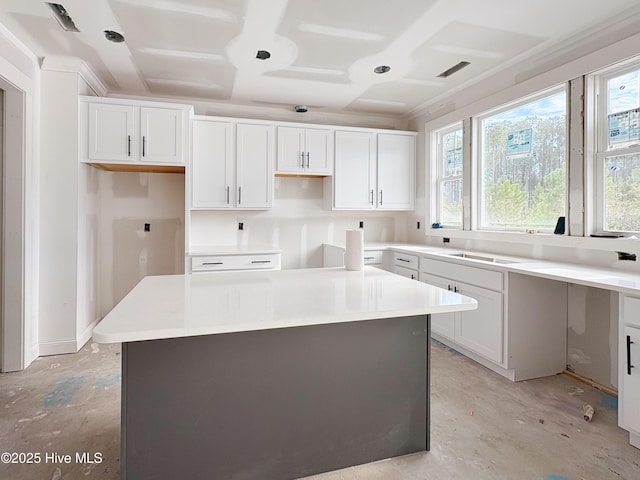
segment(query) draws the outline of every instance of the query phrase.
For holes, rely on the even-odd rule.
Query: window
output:
[[[566,93],[564,88],[556,90],[507,108],[479,117],[479,199],[479,227],[486,229],[522,230],[527,229],[543,230],[553,229],[559,216],[565,216],[567,191],[566,142],[567,123],[566,116]]]
[[[462,228],[462,185],[463,163],[463,132],[461,124],[457,124],[436,132],[436,152],[437,164],[436,171],[437,182],[436,219],[442,226]]]
[[[597,122],[598,138],[597,155],[597,217],[596,225],[598,230],[610,232],[640,232],[640,69],[637,63],[599,77],[599,100]]]

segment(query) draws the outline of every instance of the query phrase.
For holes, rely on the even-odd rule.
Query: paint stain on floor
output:
[[[45,407],[66,405],[71,401],[74,395],[80,388],[84,380],[84,376],[80,375],[67,378],[57,383],[53,390],[45,397],[44,402]]]
[[[618,398],[612,396],[607,394],[604,394],[602,399],[600,402],[600,406],[606,408],[618,410]]]
[[[121,372],[113,372],[115,373],[108,374],[97,379],[95,384],[97,387],[106,388],[117,385],[121,382]]]

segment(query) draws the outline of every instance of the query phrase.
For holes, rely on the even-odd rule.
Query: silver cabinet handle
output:
[[[454,292],[458,293],[456,292],[458,292],[458,287],[456,286],[454,286]]]
[[[309,168],[310,168],[310,154],[308,151],[306,154],[307,158],[307,162],[306,167]]]
[[[142,138],[142,156],[144,157],[146,154],[146,138],[144,135]]]
[[[131,154],[131,137],[132,136],[128,135],[128,143],[127,147],[128,151],[128,155],[130,158]]]
[[[448,285],[447,288],[450,292],[452,290],[451,285]]]
[[[238,187],[238,205],[242,204],[241,203],[241,187],[242,186]]]
[[[227,186],[226,189],[226,203],[229,204],[230,202],[230,186]]]
[[[254,260],[250,262],[253,264],[266,264],[271,263],[271,260]]]
[[[631,375],[631,369],[636,367],[632,364],[631,355],[631,345],[635,343],[631,340],[631,336],[627,334],[626,338],[626,342],[627,364],[627,375]]]
[[[380,190],[380,205],[384,204],[383,203],[383,192],[384,191]]]
[[[374,191],[372,190],[370,190],[370,200],[371,198],[370,202],[372,206],[374,203]]]
[[[301,168],[305,168],[305,153],[303,152],[301,152]]]
[[[399,261],[410,263],[412,261],[405,259],[401,258],[397,258],[398,262]]]
[[[364,257],[364,260],[372,260],[376,257],[374,257],[370,256],[372,257]]]
[[[203,265],[222,265],[225,263],[221,262],[203,262],[202,266]]]

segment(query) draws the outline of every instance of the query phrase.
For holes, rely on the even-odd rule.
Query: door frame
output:
[[[4,372],[24,369],[29,361],[26,357],[28,353],[25,316],[25,201],[26,131],[27,94],[0,75],[0,87],[4,92],[3,125],[2,131],[3,139],[3,163],[2,180],[3,184],[2,221],[2,269],[0,281],[2,286],[2,307],[0,311],[1,332],[0,337],[2,344],[0,348],[0,370]]]

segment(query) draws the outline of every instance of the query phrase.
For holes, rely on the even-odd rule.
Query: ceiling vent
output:
[[[52,11],[57,21],[64,30],[67,31],[79,32],[73,20],[63,5],[55,3],[46,2],[49,7]]]
[[[452,75],[462,69],[470,65],[470,62],[466,61],[462,61],[455,65],[438,75],[439,78],[446,78]]]

